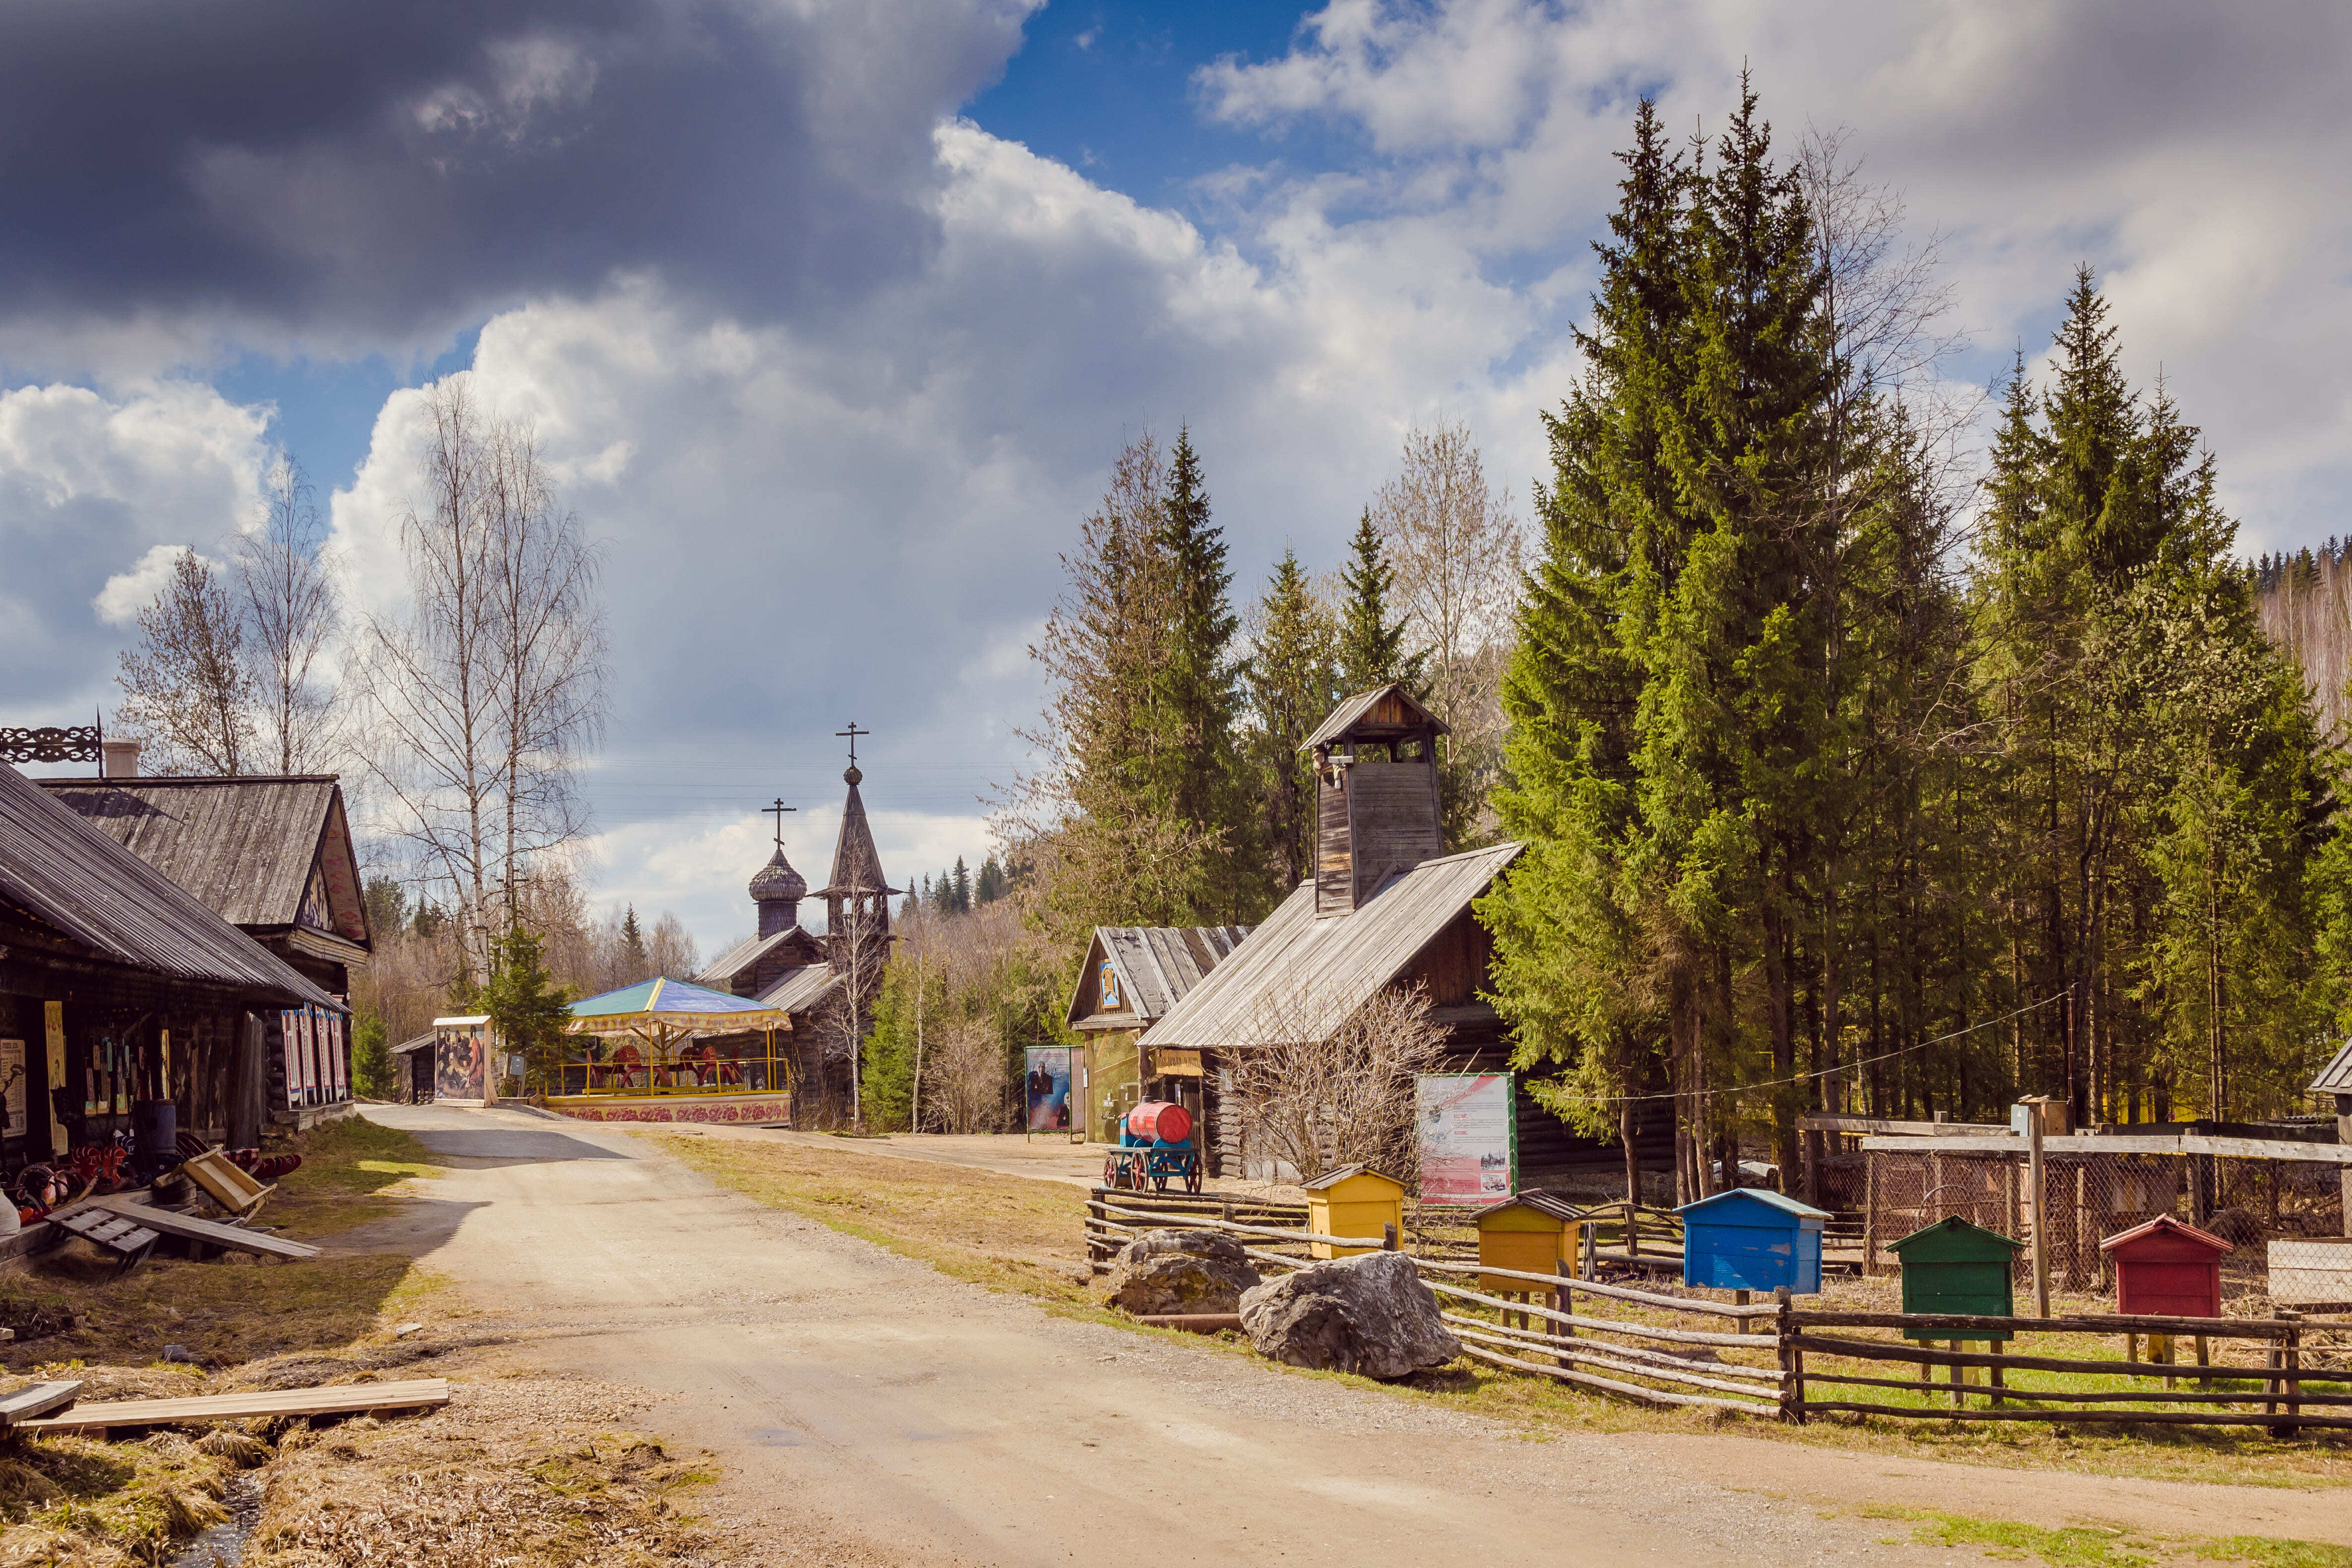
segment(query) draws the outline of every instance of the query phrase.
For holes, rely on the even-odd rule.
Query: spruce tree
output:
[[[1315,795],[1311,758],[1302,757],[1298,747],[1336,701],[1334,628],[1292,550],[1286,549],[1260,598],[1246,679],[1255,754],[1252,760],[1264,839],[1277,873],[1281,892],[1295,888],[1304,876],[1312,854]]]
[[[1252,861],[1254,826],[1245,811],[1234,730],[1241,673],[1231,651],[1237,621],[1228,599],[1231,577],[1223,531],[1213,524],[1199,458],[1181,427],[1171,455],[1157,542],[1171,582],[1164,661],[1156,682],[1156,716],[1163,740],[1167,809],[1177,821],[1202,829],[1203,855],[1192,871],[1191,902],[1196,920],[1220,921],[1240,919],[1261,900],[1264,879]]]
[[[1337,662],[1341,694],[1349,696],[1398,680],[1417,688],[1421,679],[1422,658],[1406,653],[1406,628],[1403,616],[1389,621],[1389,600],[1395,580],[1368,507],[1350,542],[1350,560],[1340,575],[1343,595]]]
[[[627,983],[632,984],[649,975],[651,967],[650,959],[641,926],[632,904],[626,908],[621,928],[620,959],[622,967],[628,977]]]
[[[959,856],[954,865],[952,877],[951,906],[955,913],[969,913],[972,907],[972,891],[970,873],[962,857]]]

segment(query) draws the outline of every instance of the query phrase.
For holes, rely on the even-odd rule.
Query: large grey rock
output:
[[[1260,1353],[1287,1364],[1351,1373],[1391,1381],[1452,1361],[1461,1353],[1460,1344],[1444,1325],[1435,1296],[1420,1279],[1411,1258],[1400,1252],[1375,1252],[1314,1264],[1243,1293],[1239,1309],[1244,1330]]]
[[[1204,1230],[1154,1231],[1126,1245],[1116,1258],[1110,1279],[1110,1304],[1136,1315],[1235,1313],[1242,1293],[1260,1284],[1260,1276],[1250,1264],[1242,1246],[1221,1233]]]

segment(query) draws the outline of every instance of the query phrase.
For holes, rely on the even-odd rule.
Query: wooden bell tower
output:
[[[1313,752],[1317,773],[1316,911],[1318,917],[1348,913],[1371,898],[1398,876],[1444,853],[1436,741],[1448,728],[1397,683],[1344,700],[1300,748]]]

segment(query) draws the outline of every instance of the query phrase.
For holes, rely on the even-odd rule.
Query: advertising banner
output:
[[[1512,1074],[1420,1075],[1415,1081],[1420,1170],[1420,1202],[1431,1205],[1474,1206],[1502,1201],[1517,1190],[1516,1129]]]
[[[1071,1049],[1060,1047],[1032,1047],[1025,1050],[1026,1080],[1024,1100],[1026,1109],[1025,1126],[1029,1131],[1062,1131],[1071,1126]]]

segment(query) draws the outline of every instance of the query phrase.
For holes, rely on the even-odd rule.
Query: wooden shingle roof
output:
[[[1230,925],[1190,927],[1097,927],[1065,1019],[1073,1027],[1099,1012],[1099,963],[1109,962],[1118,978],[1124,1004],[1117,1027],[1141,1027],[1163,1016],[1246,939],[1249,927]]]
[[[2352,1042],[2347,1042],[2321,1071],[2308,1088],[2308,1093],[2329,1095],[2352,1095]]]
[[[176,980],[222,987],[296,1005],[306,1004],[341,1010],[332,998],[161,870],[10,767],[0,765],[0,913],[13,907],[100,960]]]
[[[1309,751],[1351,734],[1377,742],[1407,734],[1423,726],[1433,726],[1435,734],[1450,733],[1450,728],[1411,695],[1402,683],[1393,683],[1345,698],[1300,745],[1299,751]]]
[[[1269,1043],[1269,1027],[1301,1028],[1317,1039],[1336,1029],[1383,987],[1396,981],[1521,851],[1521,844],[1506,843],[1423,862],[1350,912],[1318,920],[1313,883],[1303,883],[1211,973],[1141,1037],[1145,1047],[1243,1048]]]
[[[284,777],[62,779],[38,781],[48,795],[235,924],[251,931],[308,924],[364,948],[370,945],[362,890],[337,780],[332,774]],[[310,899],[310,918],[304,917],[316,868],[320,898]]]

